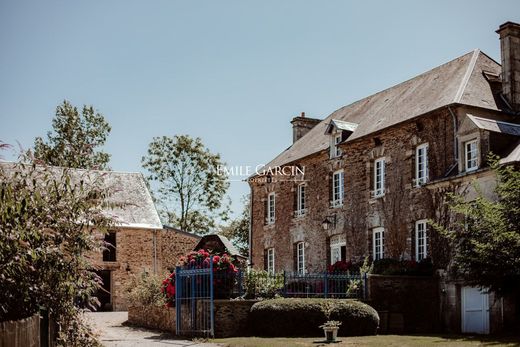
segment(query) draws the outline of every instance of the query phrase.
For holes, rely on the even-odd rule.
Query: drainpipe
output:
[[[253,264],[252,263],[252,254],[253,248],[252,250],[253,245],[252,238],[252,226],[253,220],[252,216],[253,192],[253,188],[251,187],[250,199],[249,208],[249,226],[248,237],[249,245],[248,264],[248,268],[251,268]]]
[[[453,140],[454,162],[449,168],[445,175],[446,178],[451,172],[458,164],[458,147],[457,134],[458,128],[456,115],[453,112],[450,106],[447,106],[448,110],[452,117],[453,123]]]
[[[153,233],[153,249],[154,253],[153,268],[154,274],[157,274],[157,230],[154,230]]]

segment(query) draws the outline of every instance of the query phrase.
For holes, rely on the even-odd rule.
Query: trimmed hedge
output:
[[[250,320],[253,333],[260,336],[323,336],[323,331],[319,326],[328,320],[334,320],[342,322],[339,332],[340,336],[375,335],[379,324],[379,317],[377,312],[370,306],[356,300],[348,299],[322,299],[300,298],[283,298],[279,299],[265,300],[253,305],[251,309]]]

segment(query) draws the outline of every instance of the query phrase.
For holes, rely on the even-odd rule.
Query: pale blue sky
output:
[[[520,21],[520,1],[455,1],[266,1],[187,1],[91,1],[47,1],[0,0],[0,140],[30,147],[35,137],[49,130],[56,105],[66,98],[76,105],[91,104],[106,116],[113,129],[105,149],[112,154],[111,168],[123,171],[142,171],[140,162],[153,136],[184,134],[199,136],[212,151],[219,152],[229,165],[255,165],[267,162],[292,143],[291,118],[304,110],[309,117],[325,117],[337,108],[403,81],[476,48],[481,49],[496,60],[500,60],[498,35],[494,32],[506,20]],[[248,192],[247,183],[232,183],[230,193],[236,213],[240,208],[240,197]]]

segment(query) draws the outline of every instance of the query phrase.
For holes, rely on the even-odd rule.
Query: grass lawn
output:
[[[420,335],[379,335],[375,336],[347,337],[338,337],[339,343],[329,345],[332,346],[404,346],[402,347],[413,346],[520,346],[520,337],[488,337],[456,335],[430,335],[426,336]],[[317,338],[270,338],[248,337],[241,337],[237,338],[215,339],[210,341],[226,346],[233,347],[279,347],[302,346],[327,346],[328,344],[322,342],[323,339]]]

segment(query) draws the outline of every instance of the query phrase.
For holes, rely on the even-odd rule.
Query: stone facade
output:
[[[174,268],[178,258],[193,249],[200,238],[195,235],[171,229],[163,229],[157,230],[147,229],[117,228],[113,231],[115,235],[115,258],[104,262],[102,253],[93,255],[96,266],[104,282],[104,287],[111,294],[98,293],[99,299],[104,298],[104,309],[119,311],[128,309],[128,304],[125,294],[133,277],[145,272],[163,275],[170,272]]]
[[[487,197],[494,198],[495,176],[485,163],[489,152],[502,156],[502,162],[511,164],[520,162],[520,121],[514,86],[520,82],[516,57],[520,51],[520,24],[507,23],[499,31],[502,43],[503,67],[478,50],[449,62],[412,79],[339,109],[300,136],[294,136],[293,144],[268,164],[265,173],[250,178],[251,198],[251,218],[250,259],[254,268],[275,271],[321,272],[338,259],[356,262],[368,257],[373,260],[383,258],[410,259],[419,260],[430,257],[436,269],[445,269],[450,261],[450,251],[445,240],[426,223],[431,220],[445,227],[452,225],[455,217],[446,206],[447,193],[459,193],[469,201],[477,197],[474,182]],[[454,303],[460,306],[460,295],[454,301],[442,300],[442,309],[444,320],[450,321],[450,314],[459,315],[459,332],[461,311],[454,311]],[[491,331],[497,331],[495,310],[509,310],[496,301],[490,308]],[[304,173],[288,175],[274,168],[299,167]],[[457,288],[457,279],[444,279],[451,292]]]

